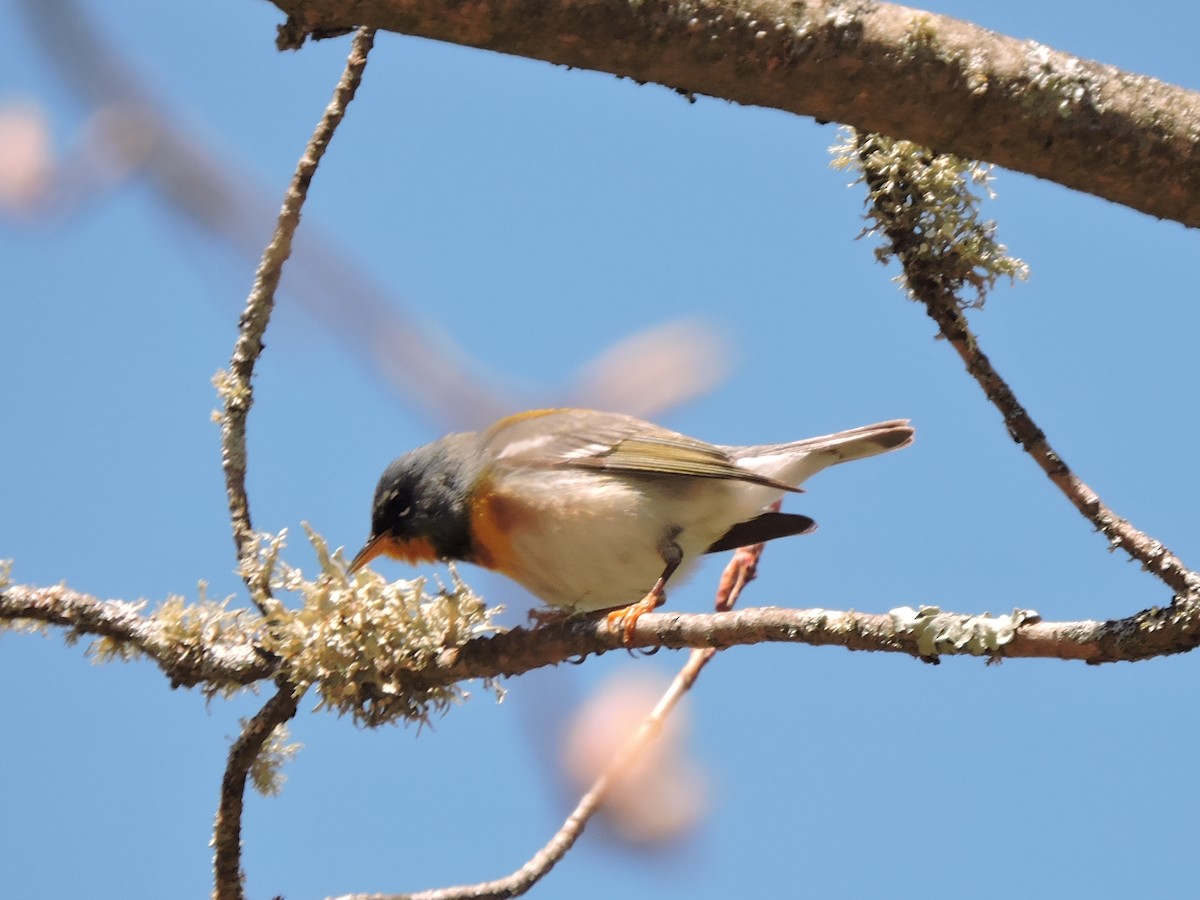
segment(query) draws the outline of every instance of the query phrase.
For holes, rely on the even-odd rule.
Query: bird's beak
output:
[[[389,536],[385,533],[380,535],[372,535],[350,563],[349,570],[351,574],[355,572],[377,557],[386,553],[390,542]]]
[[[398,540],[386,532],[380,535],[373,535],[350,563],[349,572],[353,574],[372,560],[383,555],[411,564],[434,562],[438,557],[430,541],[423,538],[408,540]]]

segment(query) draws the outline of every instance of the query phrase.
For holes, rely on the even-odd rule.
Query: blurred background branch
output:
[[[127,178],[144,177],[169,210],[247,261],[256,261],[275,219],[277,202],[240,166],[182,123],[145,85],[151,80],[132,70],[119,52],[101,39],[86,10],[75,0],[16,0],[34,36],[65,81],[88,110],[88,122],[71,154],[52,161],[44,117],[36,106],[25,102],[8,108],[0,119],[0,144],[10,156],[8,196],[9,212],[28,220],[56,220],[101,197]],[[728,371],[728,346],[711,327],[696,321],[678,321],[636,333],[583,366],[573,387],[530,397],[505,375],[491,371],[462,351],[449,334],[410,312],[379,286],[312,220],[296,235],[294,254],[281,290],[312,316],[346,351],[440,428],[471,428],[526,406],[553,404],[590,406],[652,417],[710,390]]]

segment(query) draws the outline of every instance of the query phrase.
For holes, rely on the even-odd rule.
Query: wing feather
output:
[[[483,436],[484,443],[495,455],[497,461],[520,466],[574,467],[642,475],[671,475],[738,480],[798,493],[798,488],[740,466],[727,450],[625,415],[566,409],[538,411],[511,416],[493,425]]]

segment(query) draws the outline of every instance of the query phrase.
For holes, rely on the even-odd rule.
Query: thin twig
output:
[[[276,663],[255,648],[258,631],[257,623],[248,622],[243,630],[231,625],[223,630],[219,638],[205,632],[187,640],[170,636],[160,621],[140,612],[144,604],[115,600],[103,600],[71,590],[65,586],[39,587],[9,584],[0,594],[0,621],[25,621],[62,626],[70,639],[85,635],[110,639],[125,658],[137,651],[153,659],[170,679],[172,688],[200,686],[215,689],[251,684],[272,676]]]
[[[717,652],[715,648],[707,647],[693,650],[659,701],[580,800],[553,838],[516,871],[499,880],[402,895],[366,894],[346,895],[335,900],[495,900],[523,895],[550,872],[581,836],[587,824],[601,807],[614,785],[621,780],[661,732],[667,717],[695,682],[703,668]],[[718,612],[727,612],[733,607],[745,586],[754,579],[764,546],[760,543],[736,550],[719,582],[714,605]],[[780,505],[778,501],[770,506],[777,510]]]
[[[230,364],[229,383],[222,387],[225,404],[221,430],[223,463],[234,541],[239,561],[247,556],[253,534],[245,483],[247,460],[245,432],[246,419],[253,400],[252,378],[255,363],[263,348],[263,338],[271,313],[283,266],[291,252],[292,242],[309,186],[321,159],[358,88],[374,38],[374,29],[362,28],[356,33],[346,67],[323,117],[317,126],[287,190],[272,239],[264,251],[239,324],[239,333]],[[247,585],[255,602],[265,614],[261,598],[268,595],[269,586],[247,577]]]
[[[864,179],[874,200],[872,214],[890,243],[891,254],[903,265],[906,286],[913,297],[923,304],[944,338],[950,342],[986,396],[1002,415],[1009,434],[1019,443],[1077,510],[1107,537],[1112,547],[1120,547],[1173,590],[1177,598],[1190,602],[1200,591],[1200,578],[1163,544],[1145,534],[1104,504],[1097,493],[1072,472],[979,346],[978,338],[970,329],[963,311],[962,285],[951,272],[957,260],[942,260],[922,250],[929,245],[926,236],[915,232],[907,223],[913,221],[912,211],[925,204],[920,173],[914,169],[907,174],[892,166],[886,174],[872,167],[869,136],[860,132],[856,137]],[[906,204],[896,206],[897,185],[908,183]]]
[[[263,348],[262,340],[270,317],[283,266],[291,252],[292,241],[308,191],[318,165],[359,86],[374,39],[374,28],[360,28],[355,35],[343,75],[299,162],[285,198],[271,242],[266,246],[239,324],[239,334],[231,361],[228,383],[222,386],[226,409],[222,421],[222,453],[234,540],[239,562],[247,562],[255,545],[245,485],[246,465],[245,423],[253,398],[251,381],[255,363]],[[230,750],[214,830],[214,895],[217,900],[242,900],[241,825],[246,776],[273,730],[295,714],[301,690],[280,676],[277,693],[247,725]],[[267,612],[263,599],[269,595],[268,568],[256,567],[260,575],[252,576],[253,567],[243,567],[251,597],[265,616]]]
[[[1178,597],[1186,597],[1200,589],[1200,579],[1179,558],[1160,542],[1148,536],[1108,507],[1093,490],[1074,473],[1060,455],[1052,448],[1044,434],[981,349],[963,313],[951,299],[941,296],[918,296],[925,305],[929,315],[937,324],[940,332],[954,348],[987,397],[1002,414],[1009,433],[1025,450],[1078,511],[1109,539],[1111,546],[1121,548],[1170,587]]]
[[[281,683],[276,693],[250,721],[245,724],[241,734],[231,747],[221,787],[220,801],[214,827],[214,900],[244,900],[243,875],[241,868],[241,824],[247,775],[273,731],[296,714],[299,698],[291,684]]]

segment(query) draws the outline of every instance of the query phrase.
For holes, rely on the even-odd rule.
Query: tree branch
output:
[[[639,618],[631,648],[720,649],[769,642],[843,647],[848,650],[900,653],[931,661],[939,656],[972,655],[993,658],[1040,658],[1082,661],[1091,664],[1135,661],[1194,650],[1200,643],[1200,609],[1193,601],[1151,608],[1125,618],[1105,621],[1040,622],[1034,614],[1014,619],[953,613],[927,608],[918,613],[903,608],[884,613],[768,607],[705,614],[651,613]],[[0,620],[28,620],[65,626],[74,635],[94,634],[126,639],[155,659],[176,685],[228,687],[273,677],[278,665],[256,653],[241,636],[221,638],[182,648],[165,641],[156,622],[120,601],[102,601],[60,588],[39,588],[11,585],[0,592]],[[417,689],[512,675],[626,647],[601,615],[571,618],[563,622],[472,639],[458,649],[443,651],[427,667],[402,673],[405,684]]]
[[[744,104],[776,108],[902,138],[968,158],[986,160],[1193,227],[1200,226],[1200,145],[1191,128],[1200,118],[1200,94],[994,32],[954,19],[887,3],[852,4],[837,0],[791,3],[768,0],[482,0],[272,0],[290,17],[281,31],[280,46],[297,47],[308,33],[334,33],[362,25],[659,83],[687,94],[706,94]]]
[[[285,196],[272,239],[264,252],[239,323],[239,333],[227,375],[217,383],[226,406],[221,421],[222,455],[234,540],[239,561],[247,560],[254,537],[245,485],[247,462],[245,430],[247,416],[253,401],[252,377],[255,363],[263,348],[263,338],[274,304],[274,298],[284,264],[290,255],[293,238],[309,186],[322,157],[358,88],[374,38],[374,29],[362,28],[356,35],[342,78],[297,167]],[[247,572],[246,581],[252,598],[265,614],[260,597],[269,596],[269,586],[261,579],[252,578]]]
[[[1108,538],[1111,546],[1121,548],[1174,591],[1181,602],[1200,598],[1200,577],[1162,543],[1146,535],[1110,509],[1090,487],[1074,474],[980,348],[963,311],[970,304],[962,297],[965,287],[972,284],[979,295],[978,306],[990,281],[981,271],[995,259],[975,259],[979,247],[929,237],[944,231],[938,185],[944,184],[945,160],[920,147],[902,148],[898,142],[882,142],[859,133],[856,138],[861,170],[869,192],[870,216],[889,244],[887,252],[901,263],[908,292],[923,305],[943,336],[952,345],[988,399],[1001,413],[1008,431],[1078,511]],[[974,226],[961,236],[983,233],[991,244],[990,224]]]
[[[142,653],[154,660],[170,680],[172,687],[203,687],[217,689],[255,683],[271,676],[277,665],[254,647],[252,630],[231,632],[228,628],[217,638],[210,629],[189,635],[173,634],[159,619],[139,613],[144,604],[113,600],[103,600],[59,586],[43,587],[7,585],[0,594],[0,621],[38,623],[62,626],[70,640],[86,635],[109,639],[114,645],[114,655],[132,656],[131,649]]]
[[[1192,571],[1167,547],[1138,529],[1107,506],[1095,491],[1079,478],[1049,443],[1048,439],[980,348],[963,312],[945,297],[920,296],[930,317],[937,323],[940,332],[956,351],[989,400],[1001,413],[1010,436],[1026,451],[1071,504],[1109,540],[1110,546],[1124,550],[1145,569],[1158,577],[1181,597],[1200,591],[1200,577]]]
[[[701,672],[716,654],[713,648],[694,649],[659,701],[584,795],[556,834],[523,865],[508,876],[494,881],[437,889],[411,894],[365,894],[345,895],[334,900],[499,900],[523,895],[548,874],[577,841],[587,824],[600,809],[614,786],[626,775],[661,732],[666,719],[695,683]],[[740,548],[733,554],[721,577],[716,594],[715,606],[718,611],[728,611],[734,606],[742,591],[755,577],[765,544],[759,543]],[[769,508],[778,511],[782,501],[776,501]]]
[[[241,318],[229,371],[216,380],[226,405],[221,421],[222,454],[235,548],[250,595],[265,617],[268,612],[264,600],[270,596],[270,568],[257,560],[258,541],[251,524],[245,480],[247,466],[245,424],[253,399],[251,378],[274,303],[274,298],[308,192],[309,185],[332,138],[360,84],[376,33],[366,26],[357,31],[344,70],[332,98],[307,145],[288,187],[272,239],[265,249]],[[302,689],[280,674],[277,693],[244,728],[230,750],[214,830],[214,897],[218,900],[243,900],[241,861],[241,823],[246,777],[275,728],[295,715]]]
[[[298,697],[292,684],[281,683],[277,692],[249,722],[245,723],[241,734],[231,747],[221,787],[220,801],[214,828],[214,900],[244,900],[241,865],[241,825],[246,779],[268,739],[278,726],[291,719],[297,711]]]
[[[954,643],[970,633],[1001,632],[1012,625],[1000,618],[946,613],[927,608],[924,620],[914,624],[906,609],[880,614],[820,609],[755,608],[711,614],[655,613],[640,617],[631,646],[644,649],[726,648],[739,645],[774,642],[843,647],[848,650],[902,653],[927,660],[950,655],[979,655],[994,658],[1051,658],[1098,663],[1139,660],[1191,650],[1200,645],[1200,611],[1192,604],[1162,609],[1155,607],[1123,619],[1106,621],[1040,622],[1033,615],[1014,628],[1009,640],[990,649],[975,642]],[[457,651],[443,654],[432,667],[412,676],[419,682],[508,676],[587,655],[625,648],[619,635],[611,634],[602,615],[528,630],[522,629],[471,641]]]

